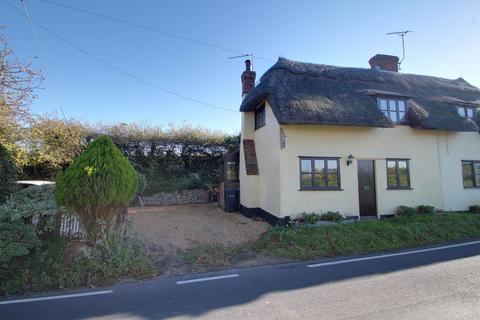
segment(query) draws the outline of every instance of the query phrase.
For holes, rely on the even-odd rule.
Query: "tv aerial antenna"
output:
[[[390,32],[386,34],[389,35],[397,35],[401,37],[402,39],[402,58],[398,63],[399,70],[401,69],[400,67],[405,58],[405,36],[409,33],[414,32],[412,31],[406,30],[408,31]]]
[[[249,58],[251,62],[251,68],[253,71],[253,53],[247,53],[249,54],[245,54],[234,56],[228,57],[228,59],[235,59],[245,57],[249,57]]]

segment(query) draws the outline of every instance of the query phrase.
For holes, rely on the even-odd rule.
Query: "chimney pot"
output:
[[[245,64],[246,68],[244,72],[243,72],[241,76],[242,88],[242,97],[255,87],[255,83],[256,75],[255,71],[251,71],[251,61],[246,59]]]
[[[251,62],[248,58],[246,61],[245,59],[246,71],[251,71]]]
[[[374,55],[369,61],[369,63],[371,67],[371,69],[375,69],[379,70],[390,71],[398,72],[398,67],[399,57],[391,55],[379,54]]]

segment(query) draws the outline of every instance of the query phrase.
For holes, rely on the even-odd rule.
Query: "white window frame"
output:
[[[464,118],[475,119],[476,117],[477,112],[477,108],[473,106],[467,106],[459,105],[461,106],[457,106],[457,112],[459,115],[460,116]],[[471,111],[471,115],[467,114],[470,112],[468,111]]]
[[[377,104],[380,111],[395,124],[399,124],[403,123],[408,110],[408,104],[406,99],[386,97],[377,97]],[[383,106],[382,101],[386,102],[385,103],[385,107]],[[403,103],[403,110],[400,109]],[[396,119],[392,119],[394,114]]]

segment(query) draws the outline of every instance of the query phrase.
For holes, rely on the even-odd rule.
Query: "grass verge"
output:
[[[254,243],[234,247],[206,246],[193,249],[184,252],[183,257],[185,262],[193,266],[202,265],[205,270],[222,267],[228,267],[241,260],[243,256],[253,257],[262,256],[300,260],[317,258],[395,250],[423,245],[432,244],[456,240],[480,238],[480,215],[472,214],[444,213],[446,214],[427,214],[395,217],[387,220],[375,220],[349,224],[337,224],[333,225],[302,228],[294,228],[272,227]]]
[[[256,245],[256,249],[267,255],[297,259],[310,259],[325,256],[329,257],[336,256],[386,251],[456,240],[480,238],[480,215],[451,213],[435,214],[415,215],[410,217],[396,217],[386,220],[375,220],[349,224],[343,224],[306,228],[272,228],[262,236]]]

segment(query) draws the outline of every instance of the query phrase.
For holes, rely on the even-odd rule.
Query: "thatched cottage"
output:
[[[280,58],[261,78],[260,82],[255,86],[255,73],[250,68],[250,60],[246,62],[247,68],[242,75],[243,100],[240,109],[242,117],[239,175],[240,185],[240,210],[247,215],[258,215],[272,218],[293,217],[303,212],[315,212],[338,211],[345,216],[363,217],[394,214],[399,205],[414,206],[423,204],[446,210],[466,210],[469,205],[480,204],[480,143],[478,107],[480,107],[480,90],[461,78],[452,80],[429,76],[402,73],[398,71],[398,56],[376,55],[369,61],[371,68],[353,68],[298,62]]]

